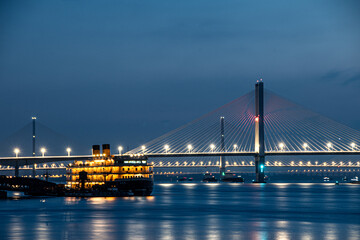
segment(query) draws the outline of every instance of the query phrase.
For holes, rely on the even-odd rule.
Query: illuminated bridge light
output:
[[[279,147],[282,152],[285,146],[285,144],[281,142],[280,144],[279,142]]]
[[[143,145],[141,147],[143,153],[145,153],[146,147],[147,146]]]
[[[215,148],[215,146],[216,145],[212,144],[210,146],[211,151],[213,152]]]
[[[309,147],[307,143],[304,143],[303,146],[304,150],[306,151],[308,147]]]
[[[45,148],[41,148],[40,150],[42,154],[43,158],[45,155],[46,149]]]
[[[236,144],[233,145],[234,151],[235,152],[236,152],[238,148],[238,145]]]
[[[302,160],[301,162],[300,160],[299,165],[302,166],[303,164]]]
[[[328,142],[327,145],[328,150],[330,151],[333,146],[331,142]]]
[[[68,154],[68,156],[70,156],[71,148],[68,147],[66,150]]]
[[[19,152],[20,154],[20,149],[18,148],[16,148],[14,149],[15,157],[18,157]]]
[[[351,144],[351,148],[353,152],[354,151],[356,147],[356,145],[353,141]]]
[[[124,147],[120,146],[118,148],[119,155],[121,155],[123,148]]]
[[[188,144],[187,147],[189,154],[193,148],[191,144]]]
[[[169,147],[170,146],[166,144],[164,147],[165,153],[168,153]]]

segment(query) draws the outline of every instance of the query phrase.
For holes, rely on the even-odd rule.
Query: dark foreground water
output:
[[[183,184],[159,184],[155,186],[154,196],[148,197],[113,198],[90,198],[86,199],[72,198],[43,198],[0,201],[0,239],[217,239],[315,239],[360,239],[360,185],[307,184],[268,184],[264,185],[250,184],[219,184],[185,183]]]

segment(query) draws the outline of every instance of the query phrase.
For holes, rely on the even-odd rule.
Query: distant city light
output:
[[[19,148],[15,148],[14,151],[16,157],[18,157],[19,152],[20,154],[20,149]]]

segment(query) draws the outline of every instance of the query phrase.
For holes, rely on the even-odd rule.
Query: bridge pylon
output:
[[[255,84],[255,113],[256,117],[255,118],[255,153],[256,151],[255,159],[256,183],[265,183],[264,177],[265,163],[265,155],[264,132],[264,89],[262,79]]]
[[[225,152],[225,137],[224,132],[224,117],[220,117],[220,145],[221,143],[220,150],[221,152]],[[223,178],[225,175],[226,167],[225,162],[226,164],[225,157],[226,156],[220,156],[220,178]]]

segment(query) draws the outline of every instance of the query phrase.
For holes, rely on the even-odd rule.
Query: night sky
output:
[[[2,115],[0,119],[0,140],[4,140],[30,122],[33,115],[37,116],[40,122],[63,135],[87,145],[106,143],[135,147],[184,124],[251,91],[257,79],[263,78],[267,88],[310,109],[356,129],[360,131],[360,1],[325,0],[321,1],[232,1],[228,0],[180,1],[140,1],[136,0],[96,1],[65,0],[61,1],[2,1],[0,3],[0,103]]]

